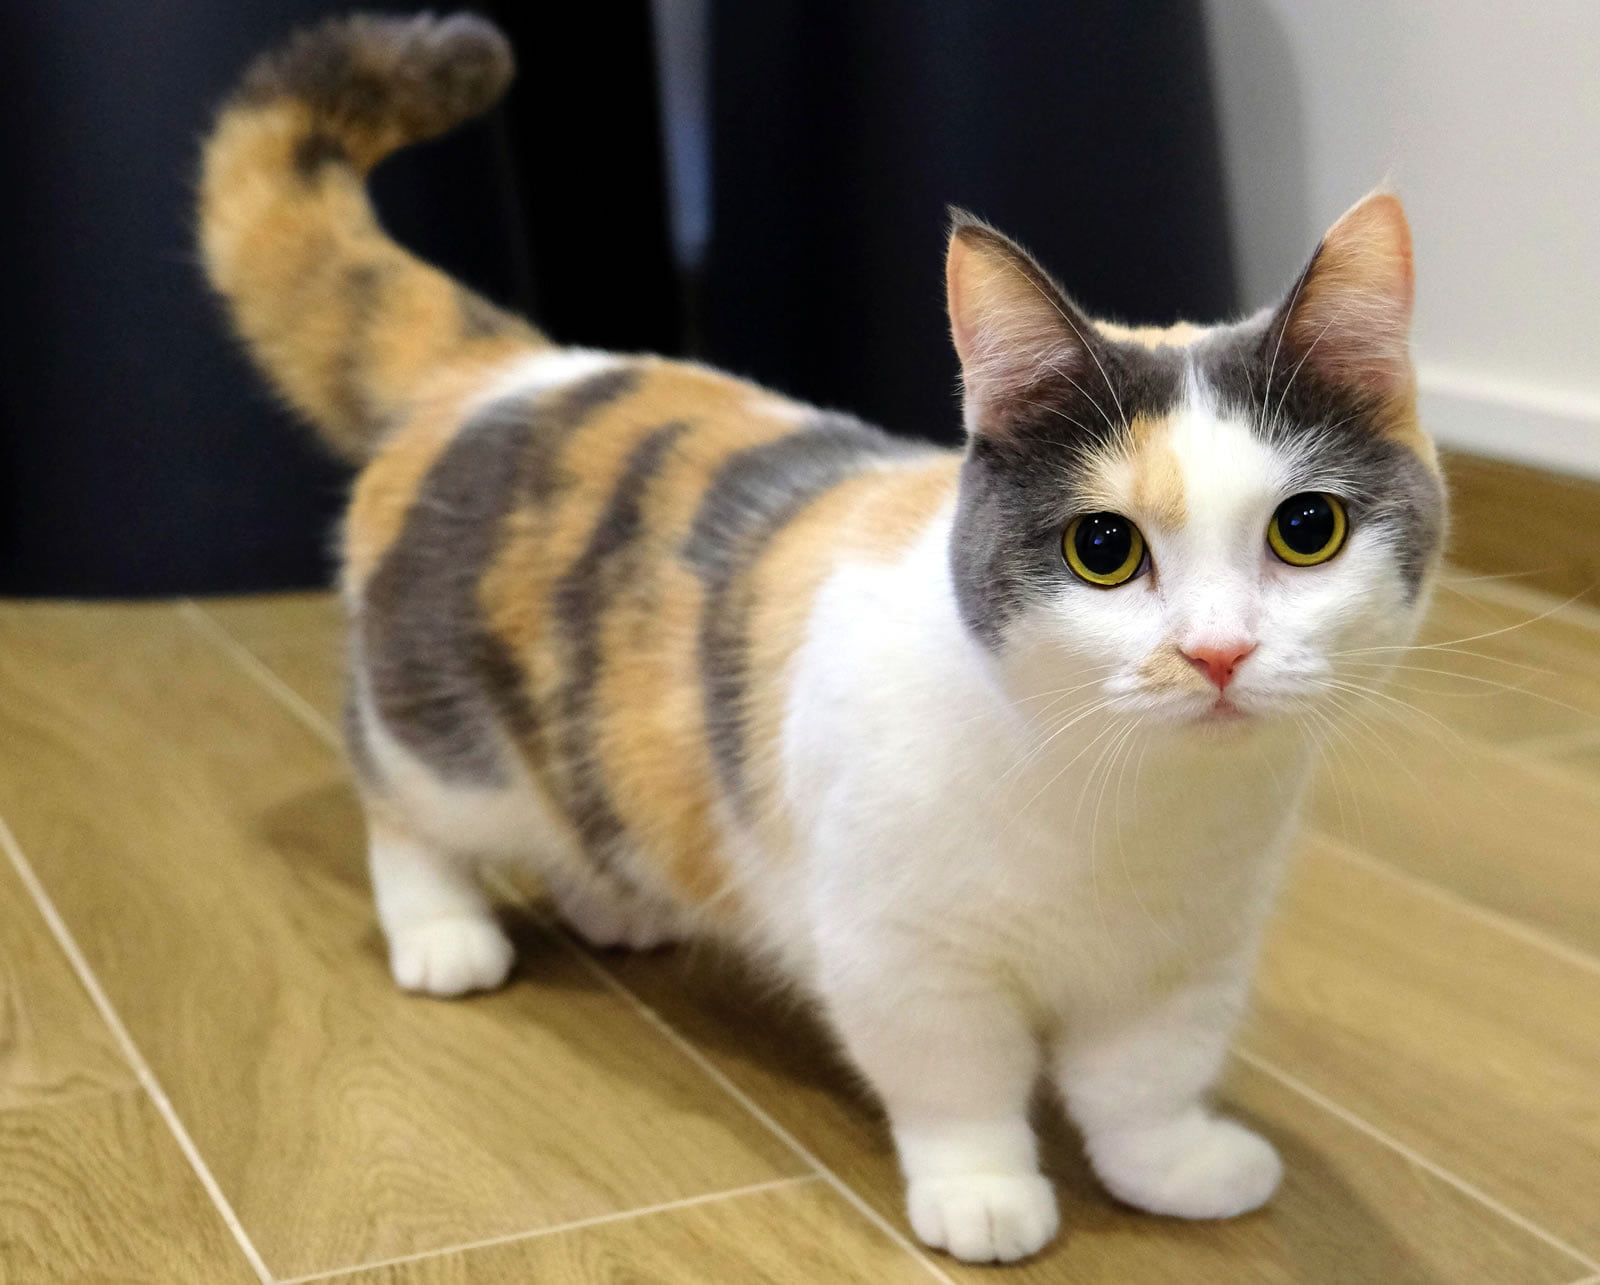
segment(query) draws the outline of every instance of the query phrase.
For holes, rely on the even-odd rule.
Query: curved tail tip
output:
[[[493,22],[474,14],[394,16],[359,13],[330,19],[295,33],[283,47],[262,57],[249,69],[240,87],[240,99],[261,102],[288,97],[304,101],[319,115],[358,128],[390,124],[414,140],[432,136],[490,108],[505,91],[516,71],[510,43]]]

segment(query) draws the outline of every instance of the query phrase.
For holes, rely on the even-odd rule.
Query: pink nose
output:
[[[1257,648],[1255,643],[1234,642],[1211,647],[1193,647],[1184,651],[1185,658],[1208,678],[1220,691],[1225,690],[1234,677],[1237,667]]]

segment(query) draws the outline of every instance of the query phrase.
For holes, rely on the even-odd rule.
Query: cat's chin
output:
[[[1269,727],[1277,721],[1273,716],[1274,711],[1243,707],[1231,700],[1215,700],[1207,704],[1191,703],[1144,711],[1144,717],[1153,728],[1164,728],[1172,735],[1230,739]]]
[[[1269,711],[1246,707],[1229,698],[1220,697],[1205,705],[1193,706],[1178,714],[1174,721],[1181,727],[1212,736],[1226,736],[1244,734],[1272,723]]]

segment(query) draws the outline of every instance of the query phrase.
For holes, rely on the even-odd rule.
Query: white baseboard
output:
[[[1422,423],[1440,445],[1534,467],[1600,480],[1600,397],[1552,391],[1539,386],[1469,374],[1445,368],[1424,366],[1418,369]]]

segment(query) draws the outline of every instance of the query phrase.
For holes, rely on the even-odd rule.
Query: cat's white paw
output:
[[[499,926],[488,917],[461,916],[429,920],[390,935],[390,963],[396,983],[405,990],[444,997],[497,988],[506,980],[514,960],[514,947]]]
[[[1242,1125],[1195,1110],[1165,1125],[1091,1137],[1087,1148],[1094,1168],[1105,1187],[1123,1202],[1156,1213],[1192,1219],[1213,1219],[1237,1216],[1263,1205],[1278,1187],[1283,1165],[1273,1145]]]
[[[682,936],[681,926],[671,909],[637,897],[598,888],[558,886],[551,883],[552,898],[563,920],[589,945],[604,949],[652,950],[679,941]]]
[[[1052,1239],[1059,1223],[1055,1195],[1048,1181],[1039,1174],[974,1174],[912,1180],[908,1188],[908,1213],[914,1231],[923,1242],[968,1262],[1014,1261],[1036,1252]]]

